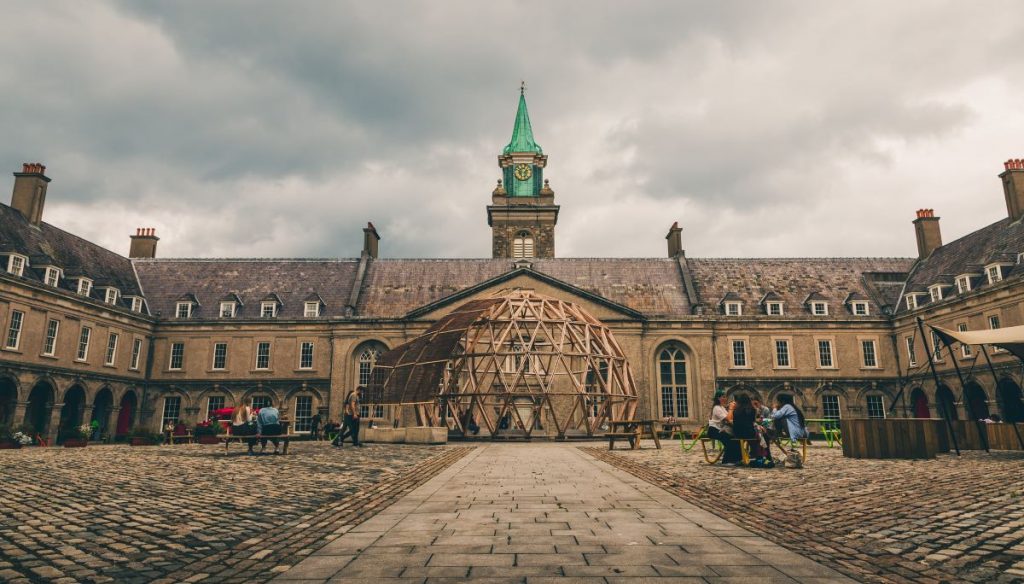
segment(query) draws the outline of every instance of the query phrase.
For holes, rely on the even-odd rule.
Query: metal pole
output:
[[[941,384],[934,364],[934,350],[929,351],[927,340],[923,324],[923,320],[919,315],[916,319],[920,335],[922,336],[922,341],[927,353],[926,358],[928,362],[936,388],[936,393]],[[948,415],[943,416],[946,422],[946,425],[952,439],[954,447],[958,456],[961,455],[955,431],[952,425]]]
[[[947,348],[958,378],[961,384],[962,392],[962,400],[966,397],[965,381],[951,345],[944,340],[943,343]],[[990,452],[985,423],[978,419],[970,405],[968,400],[968,410],[974,418],[981,439],[986,452]]]
[[[990,372],[993,378],[994,384],[994,391],[998,392],[999,381],[989,356],[987,352],[987,348],[982,344],[981,348]],[[1024,450],[1024,438],[1021,434],[1016,422],[1015,421],[1010,423],[1015,431],[1019,443]]]

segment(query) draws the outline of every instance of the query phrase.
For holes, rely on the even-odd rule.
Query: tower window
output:
[[[534,241],[532,235],[527,231],[519,231],[516,235],[513,241],[512,250],[512,258],[529,258],[534,257]]]

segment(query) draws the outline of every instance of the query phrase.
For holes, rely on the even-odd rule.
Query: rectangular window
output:
[[[823,417],[827,419],[837,420],[841,418],[840,411],[839,397],[835,395],[822,395]]]
[[[272,405],[271,398],[267,395],[256,395],[252,397],[252,404],[251,406],[253,410],[258,410]]]
[[[142,339],[134,339],[133,344],[131,358],[130,369],[135,370],[139,370],[139,365],[141,353],[142,345]]]
[[[812,311],[814,315],[823,316],[828,314],[828,307],[827,303],[823,302],[813,302],[812,305]]]
[[[930,334],[932,346],[932,357],[933,361],[938,362],[942,360],[942,343],[938,335],[933,330]]]
[[[942,299],[942,294],[941,287],[936,286],[929,289],[930,297],[932,302],[936,302]]]
[[[782,303],[778,302],[771,302],[767,304],[767,315],[783,315],[783,307]]]
[[[915,338],[912,336],[910,336],[905,339],[906,343],[908,362],[909,366],[916,366],[917,362],[916,353],[915,342]]]
[[[92,328],[84,326],[81,329],[76,358],[79,361],[87,361]]]
[[[970,345],[966,344],[961,344],[961,349],[962,357],[969,358],[973,356],[972,349]],[[965,323],[958,323],[957,328],[958,332],[966,332],[968,329],[968,325]]]
[[[789,340],[775,340],[776,367],[785,368],[791,367]]]
[[[57,268],[47,267],[45,274],[45,283],[50,286],[57,287],[59,283],[60,276],[60,272]]]
[[[172,343],[171,347],[169,365],[169,370],[178,370],[182,369],[184,352],[184,343]]]
[[[302,342],[300,349],[300,358],[299,369],[313,369],[314,342]]]
[[[320,310],[320,302],[306,302],[304,309],[304,317],[318,317]]]
[[[879,395],[869,395],[866,399],[868,418],[879,419],[885,419],[885,411],[884,407],[883,396]]]
[[[166,428],[168,424],[173,425],[177,424],[180,414],[181,398],[178,396],[168,396],[164,398],[161,428]]]
[[[1000,266],[995,265],[987,267],[987,275],[989,284],[994,284],[1002,280],[1002,275]]]
[[[817,343],[818,347],[819,367],[824,368],[830,368],[834,367],[832,340],[819,340]]]
[[[132,312],[141,313],[143,308],[143,299],[140,297],[133,297],[131,307]]]
[[[863,357],[863,365],[867,368],[874,368],[878,367],[878,364],[876,350],[876,342],[873,340],[863,340],[861,344]]]
[[[221,395],[213,395],[208,398],[208,406],[206,418],[210,420],[214,419],[214,412],[224,408],[225,404],[225,396]]]
[[[84,278],[80,278],[78,281],[78,285],[77,290],[78,294],[85,296],[89,296],[91,292],[92,284],[91,280]]]
[[[971,290],[971,286],[970,277],[965,275],[959,277],[955,279],[958,294],[963,294]]]
[[[214,370],[224,370],[226,366],[227,343],[222,342],[214,344],[212,368]]]
[[[905,299],[906,299],[906,305],[908,310],[913,310],[917,308],[917,296],[913,294],[908,294]]]
[[[105,302],[109,304],[116,304],[118,299],[118,292],[116,289],[108,288],[105,291]]]
[[[9,259],[8,268],[9,273],[16,276],[22,276],[24,271],[25,263],[24,257],[17,255],[11,255]]]
[[[997,315],[992,315],[987,317],[988,324],[990,329],[999,329],[1001,326],[1000,317]],[[992,349],[992,353],[997,353],[1005,350],[993,345]]]
[[[13,310],[11,313],[10,323],[8,333],[5,344],[5,348],[12,349],[18,349],[20,345],[20,337],[22,329],[24,317],[24,312]]]
[[[746,341],[742,340],[733,340],[732,343],[733,367],[747,367],[747,360]]]
[[[255,368],[263,370],[270,368],[270,342],[258,342],[257,348]]]
[[[295,397],[295,421],[294,430],[297,432],[308,432],[311,430],[312,408],[312,397],[300,395]]]
[[[221,302],[220,305],[220,318],[233,318],[235,315],[235,302]]]
[[[55,354],[56,343],[59,330],[59,321],[54,319],[50,319],[47,324],[46,336],[45,336],[42,354],[48,356],[54,356]]]
[[[266,318],[271,318],[276,316],[277,306],[277,302],[262,302],[261,305],[261,317]]]
[[[853,302],[853,314],[857,316],[869,316],[869,304],[866,302]]]
[[[105,364],[109,366],[115,365],[116,355],[119,336],[117,333],[109,333],[108,340],[108,344],[106,353]]]
[[[192,311],[192,303],[188,302],[180,302],[176,304],[176,318],[190,318]]]
[[[725,304],[726,310],[726,314],[730,316],[740,316],[742,313],[742,304],[737,302],[729,302]]]

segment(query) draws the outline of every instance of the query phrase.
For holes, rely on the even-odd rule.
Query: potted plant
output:
[[[7,425],[0,425],[0,449],[18,449],[24,446],[31,445],[33,441],[30,434],[30,429],[27,433],[25,428],[21,428],[16,430]]]
[[[139,428],[130,433],[130,442],[131,446],[152,446],[161,444],[163,441],[163,436],[160,434],[155,434],[143,429]]]
[[[64,448],[83,447],[87,446],[89,437],[92,433],[93,429],[90,424],[85,424],[80,426],[68,429],[68,435],[64,440],[63,444]]]
[[[219,422],[212,420],[208,420],[197,425],[194,430],[194,434],[199,444],[219,444],[219,439],[218,437],[223,428]]]

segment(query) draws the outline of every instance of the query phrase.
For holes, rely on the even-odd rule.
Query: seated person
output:
[[[776,409],[772,414],[772,418],[776,424],[776,428],[780,430],[784,430],[791,440],[796,441],[807,438],[808,434],[805,425],[805,419],[803,413],[795,406],[792,396],[787,394],[779,394],[776,398]]]
[[[748,395],[740,394],[730,406],[730,410],[727,419],[733,427],[733,438],[749,440],[748,445],[756,442],[758,438],[755,428],[756,413]],[[723,464],[738,464],[742,461],[741,444],[733,439],[727,447],[723,455]],[[757,454],[752,451],[751,455]]]
[[[282,434],[282,427],[280,421],[280,413],[275,407],[269,405],[260,409],[256,415],[257,435],[261,444],[261,453],[265,450],[268,439],[261,436],[267,435],[272,436]],[[279,439],[275,438],[269,438],[274,445],[274,454],[279,454]],[[252,454],[252,449],[255,444],[256,438],[250,440],[250,454]]]

